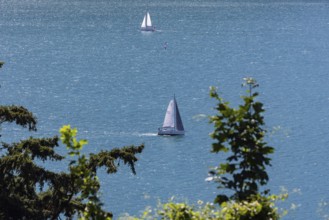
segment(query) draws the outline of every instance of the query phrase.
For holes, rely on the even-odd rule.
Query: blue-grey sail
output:
[[[175,97],[173,98],[175,99],[170,100],[169,105],[168,105],[164,120],[163,125],[162,127],[158,129],[158,134],[161,135],[184,135],[185,131],[184,132],[184,127],[182,121],[178,107]]]

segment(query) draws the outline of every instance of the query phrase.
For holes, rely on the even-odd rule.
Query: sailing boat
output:
[[[184,127],[181,119],[178,107],[177,102],[174,95],[174,98],[170,101],[167,109],[162,127],[158,129],[158,135],[184,135],[185,131],[184,132]]]
[[[152,26],[152,23],[151,18],[149,12],[147,12],[144,17],[143,21],[141,25],[141,31],[155,31],[155,27]]]

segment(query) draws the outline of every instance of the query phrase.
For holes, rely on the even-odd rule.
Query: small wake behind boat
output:
[[[152,24],[151,18],[149,13],[148,11],[145,15],[141,25],[141,31],[155,31],[155,28]]]
[[[158,129],[158,135],[184,135],[185,133],[184,128],[179,111],[178,107],[177,102],[174,95],[174,97],[169,103],[165,116],[163,124],[163,126]]]

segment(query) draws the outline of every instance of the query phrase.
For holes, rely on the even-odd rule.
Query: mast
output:
[[[176,131],[177,127],[176,112],[177,105],[175,97],[175,93],[174,95],[174,128]]]

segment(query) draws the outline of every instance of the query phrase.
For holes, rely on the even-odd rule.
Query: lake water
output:
[[[268,186],[273,193],[280,193],[282,186],[290,192],[290,198],[281,205],[288,208],[293,204],[296,208],[290,212],[285,219],[323,219],[329,212],[329,206],[321,207],[321,203],[329,201],[328,157],[329,153],[329,76],[329,4],[325,1],[269,1],[236,1],[194,0],[190,1],[92,0],[16,0],[6,1],[2,0],[0,5],[0,59],[6,62],[0,73],[1,94],[0,101],[2,105],[16,104],[25,106],[38,117],[38,133],[23,132],[15,126],[2,125],[2,141],[15,141],[31,135],[41,137],[58,135],[59,128],[66,123],[79,129],[79,138],[87,138],[90,142],[83,150],[87,153],[134,144],[145,143],[146,147],[137,164],[137,176],[132,175],[127,167],[121,166],[118,174],[108,176],[103,171],[99,174],[102,185],[102,196],[106,209],[111,211],[117,216],[126,212],[135,215],[149,205],[155,207],[158,200],[167,201],[171,196],[194,203],[199,199],[211,202],[219,192],[214,184],[205,182],[209,168],[223,161],[226,155],[215,155],[210,153],[212,141],[208,135],[213,129],[205,116],[214,114],[215,101],[209,97],[209,86],[219,86],[222,96],[234,106],[238,105],[246,89],[241,88],[242,78],[249,76],[254,77],[259,83],[260,100],[266,105],[265,121],[269,132],[268,143],[276,149],[269,172],[270,178]],[[186,131],[185,137],[160,137],[155,134],[162,122],[168,103],[175,93]],[[146,10],[150,11],[152,20],[158,30],[154,33],[140,33],[139,27]],[[65,165],[49,163],[49,168],[62,171]],[[64,147],[58,150],[66,154]],[[167,50],[163,46],[167,42]]]

